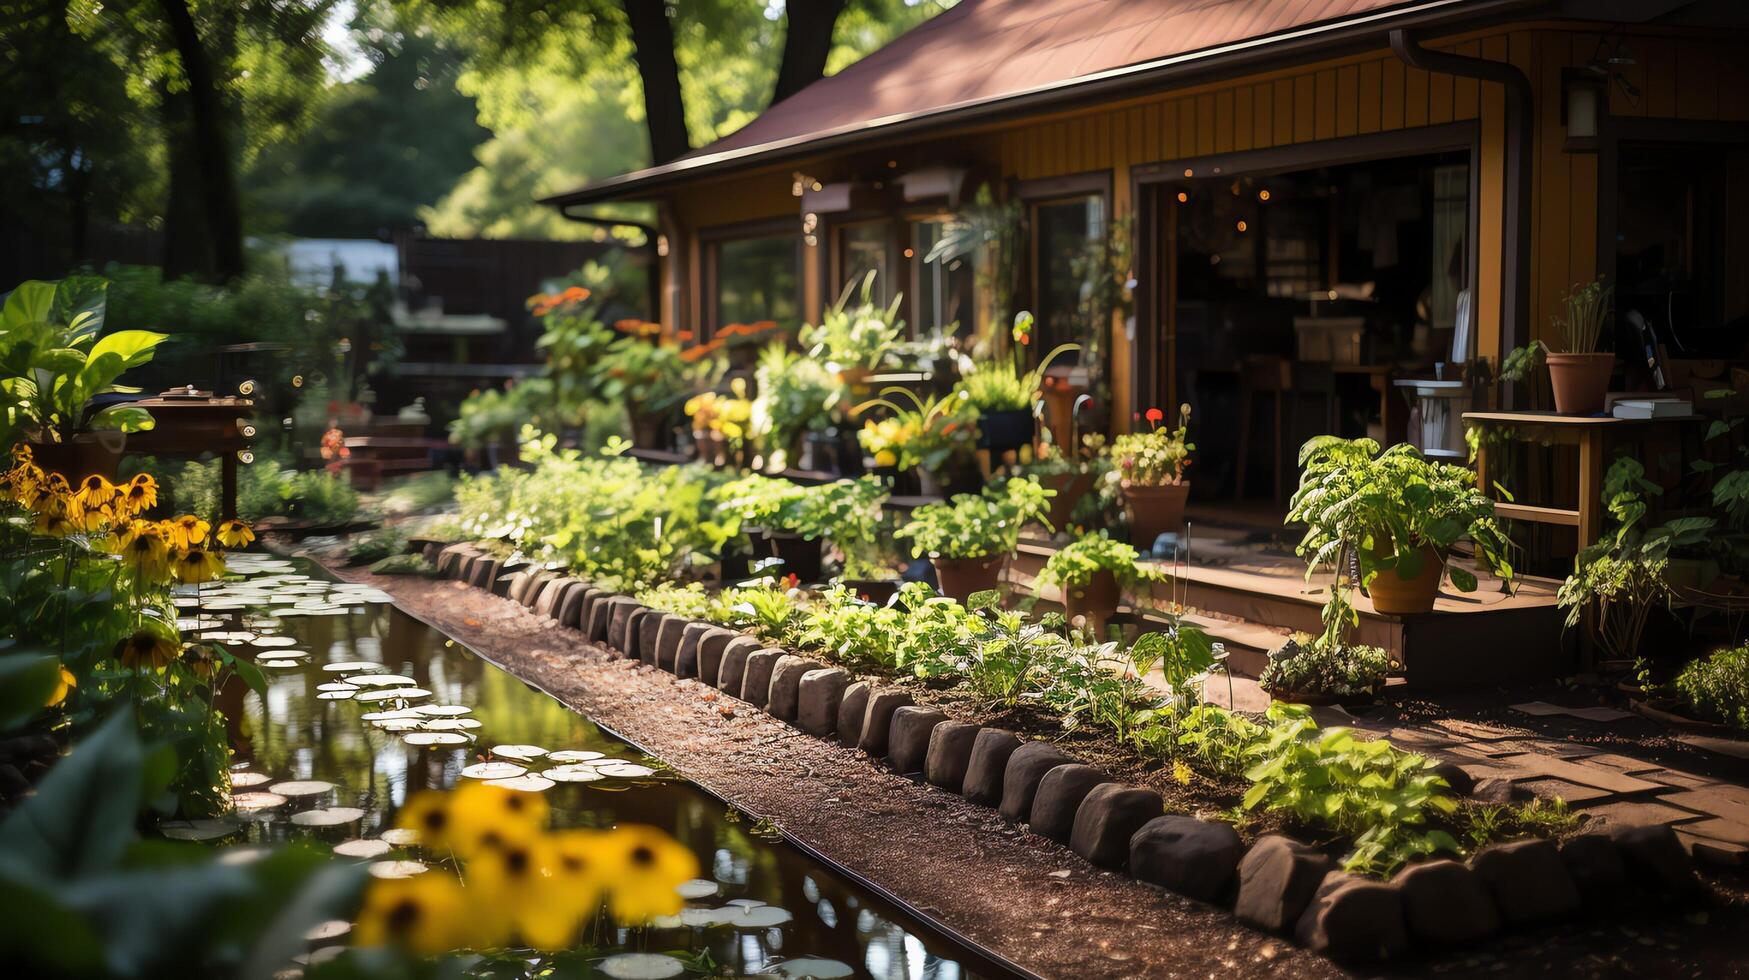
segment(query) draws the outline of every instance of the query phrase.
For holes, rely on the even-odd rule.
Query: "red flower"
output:
[[[1163,411],[1157,408],[1149,408],[1145,414],[1145,418],[1151,423],[1157,423],[1163,420]]]

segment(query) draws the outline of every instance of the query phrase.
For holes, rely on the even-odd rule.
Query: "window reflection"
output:
[[[715,267],[714,326],[773,319],[785,327],[797,324],[799,317],[799,258],[797,237],[788,233],[763,237],[728,240],[717,243]]]
[[[890,301],[893,289],[890,272],[889,246],[890,226],[888,222],[870,222],[845,226],[839,230],[839,273],[835,291],[842,292],[847,286],[860,289],[860,285],[870,272],[875,272],[874,296],[877,302],[884,303]]]
[[[1035,254],[1036,316],[1039,333],[1038,351],[1048,351],[1063,343],[1086,344],[1092,328],[1087,302],[1090,286],[1093,246],[1104,234],[1104,201],[1100,195],[1090,195],[1041,204],[1035,207],[1036,250]],[[1056,363],[1071,364],[1079,362],[1078,352],[1070,351],[1061,356]]]
[[[944,335],[969,334],[974,326],[974,274],[970,255],[926,263],[925,258],[941,239],[952,218],[943,216],[914,222],[909,256],[914,280],[913,304],[915,337],[922,339]]]

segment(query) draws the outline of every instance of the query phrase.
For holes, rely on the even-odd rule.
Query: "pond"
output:
[[[241,834],[253,844],[312,838],[373,863],[373,874],[410,870],[420,855],[381,840],[409,795],[424,788],[447,788],[474,776],[522,777],[547,797],[557,826],[603,828],[626,822],[658,825],[695,852],[704,875],[683,919],[637,930],[609,929],[596,948],[604,958],[617,953],[682,951],[728,975],[846,976],[948,980],[1005,972],[818,861],[583,717],[387,603],[387,596],[369,587],[333,582],[307,563],[241,553],[230,564],[247,578],[177,597],[184,626],[252,653],[269,680],[265,697],[228,687]],[[556,768],[590,781],[552,781],[539,776]]]

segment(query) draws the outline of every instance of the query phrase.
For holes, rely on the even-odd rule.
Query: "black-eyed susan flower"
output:
[[[210,531],[210,524],[197,516],[190,514],[183,514],[168,523],[168,536],[172,544],[179,549],[185,549],[205,545]]]
[[[136,520],[116,536],[114,551],[122,561],[141,581],[151,584],[161,584],[168,581],[171,576],[170,549],[157,523]]]
[[[683,900],[676,890],[682,883],[699,875],[699,867],[696,855],[660,829],[651,826],[630,824],[612,830],[605,840],[606,876],[609,892],[609,906],[616,920],[622,924],[643,923],[660,916],[677,914],[683,906]]]
[[[33,529],[37,535],[60,538],[77,533],[82,529],[77,519],[76,510],[67,497],[63,495],[44,495],[38,502]]]
[[[412,831],[418,835],[420,845],[438,853],[450,852],[448,837],[449,830],[448,795],[438,790],[423,790],[411,795],[396,815],[396,828]]]
[[[173,639],[154,629],[147,628],[138,630],[118,642],[112,654],[127,668],[160,670],[168,666],[177,656],[177,645]]]
[[[447,806],[446,844],[451,851],[464,857],[471,857],[483,850],[526,839],[540,833],[546,824],[550,807],[540,794],[518,791],[470,780],[450,794]]]
[[[538,834],[482,850],[467,862],[465,878],[479,916],[500,918],[500,931],[516,934],[522,943],[536,949],[550,951],[565,949],[573,945],[583,920],[583,910],[566,899],[560,883],[551,872],[556,860],[551,840],[546,835]]]
[[[155,480],[149,473],[139,473],[120,488],[119,502],[129,518],[157,506],[159,489]]]
[[[184,647],[183,658],[197,676],[205,680],[211,680],[218,672],[220,664],[216,651],[210,644],[191,644]]]
[[[199,584],[215,580],[223,573],[225,565],[223,559],[219,554],[200,545],[179,549],[174,552],[171,567],[172,573],[178,581],[189,584]]]
[[[55,707],[63,703],[72,689],[77,686],[77,678],[62,664],[58,669],[58,676],[56,684],[45,703],[45,707]]]
[[[469,894],[453,876],[440,872],[428,872],[411,878],[374,880],[368,889],[352,935],[355,944],[361,946],[396,946],[418,956],[434,956],[458,949],[496,945],[480,928],[481,918],[473,914]]]
[[[256,536],[251,528],[246,522],[233,518],[220,523],[215,533],[220,544],[227,548],[233,548],[244,547],[255,540]]]
[[[83,478],[74,494],[74,502],[82,509],[95,511],[107,507],[117,495],[117,487],[100,474],[90,474]]]

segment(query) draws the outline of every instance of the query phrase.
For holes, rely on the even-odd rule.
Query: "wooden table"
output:
[[[238,452],[250,448],[251,434],[241,429],[239,422],[250,424],[254,402],[249,399],[234,397],[185,399],[160,397],[133,401],[129,405],[147,409],[154,419],[154,429],[129,434],[126,451],[155,455],[196,457],[213,451],[221,462],[221,519],[236,518]]]
[[[1578,547],[1583,548],[1601,537],[1605,512],[1601,494],[1609,438],[1656,424],[1684,424],[1705,420],[1697,415],[1644,419],[1566,415],[1546,411],[1524,411],[1516,412],[1467,412],[1462,417],[1466,424],[1512,428],[1518,440],[1577,447],[1580,456],[1576,508],[1546,507],[1499,501],[1494,505],[1498,516],[1528,522],[1574,527],[1578,534]],[[1492,485],[1488,472],[1485,440],[1477,444],[1476,465],[1478,486],[1486,493]]]

